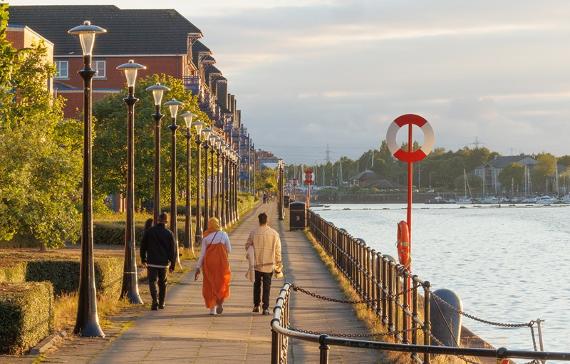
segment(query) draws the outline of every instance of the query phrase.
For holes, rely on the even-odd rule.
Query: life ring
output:
[[[407,268],[409,268],[411,261],[410,252],[410,248],[409,227],[405,221],[400,221],[397,226],[397,246],[398,256],[400,264],[401,264]]]
[[[386,139],[389,150],[394,157],[402,161],[409,162],[416,162],[423,159],[432,151],[435,141],[433,129],[427,120],[420,116],[415,114],[405,114],[395,119],[388,128]],[[399,147],[396,141],[396,136],[399,129],[405,125],[415,125],[421,128],[424,134],[424,143],[421,148],[415,151],[411,152],[406,151]]]

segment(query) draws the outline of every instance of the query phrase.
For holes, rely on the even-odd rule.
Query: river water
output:
[[[570,206],[531,206],[503,207],[489,206],[460,208],[460,205],[432,205],[416,204],[413,211],[412,244],[413,271],[422,279],[431,281],[433,290],[445,288],[454,290],[462,299],[464,311],[489,320],[505,322],[527,322],[538,318],[545,320],[543,333],[546,351],[570,351]],[[388,204],[358,205],[338,204],[314,208],[319,215],[339,227],[345,228],[351,235],[365,240],[369,246],[383,253],[397,257],[396,246],[396,223],[406,218],[405,205]],[[510,349],[533,349],[529,328],[503,329],[482,324],[464,317],[463,324],[496,347],[504,346]]]

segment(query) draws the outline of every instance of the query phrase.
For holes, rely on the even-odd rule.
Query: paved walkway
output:
[[[264,211],[268,212],[270,224],[278,230],[282,237],[286,279],[323,294],[341,297],[340,289],[301,231],[289,232],[282,222],[277,221],[275,204],[262,205],[241,224],[230,236],[233,248],[230,260],[233,274],[230,298],[224,306],[224,315],[209,316],[201,296],[201,281],[193,282],[193,272],[186,274],[180,283],[169,290],[166,309],[146,313],[135,321],[133,326],[112,342],[90,362],[103,363],[167,362],[178,363],[269,363],[271,342],[270,317],[252,313],[252,284],[245,278],[246,264],[244,247],[249,231],[257,225],[257,213]],[[356,332],[365,332],[365,326],[356,319],[351,306],[323,303],[296,292],[292,301],[291,312],[293,325],[313,330]],[[376,363],[375,352],[338,348],[332,348],[330,355],[331,363]],[[309,363],[318,362],[318,345],[291,340],[290,363]],[[284,281],[274,280],[271,295],[272,303]]]

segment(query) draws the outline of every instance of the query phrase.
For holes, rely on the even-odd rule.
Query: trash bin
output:
[[[305,203],[296,201],[289,204],[290,218],[290,230],[305,229],[306,225],[306,212]]]
[[[284,198],[284,208],[289,208],[290,202],[290,197],[289,195],[285,195]]]

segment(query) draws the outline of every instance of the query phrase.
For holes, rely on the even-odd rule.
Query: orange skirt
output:
[[[218,301],[222,301],[226,299],[230,296],[230,288],[231,274],[227,252],[224,244],[213,244],[208,246],[205,254],[202,268],[203,272],[203,283],[202,292],[206,307],[210,309],[214,307]]]

